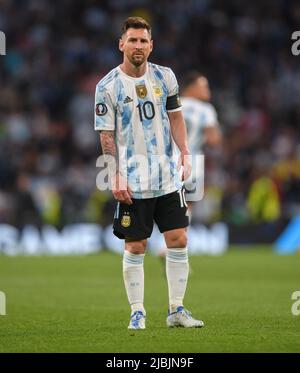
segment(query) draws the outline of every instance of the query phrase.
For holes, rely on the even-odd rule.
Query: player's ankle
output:
[[[177,312],[178,307],[182,307],[184,305],[181,303],[173,303],[169,305],[169,312],[172,313]]]
[[[131,309],[132,313],[136,312],[137,311],[142,311],[145,316],[146,312],[147,311],[145,311],[143,303],[135,303],[131,305]]]

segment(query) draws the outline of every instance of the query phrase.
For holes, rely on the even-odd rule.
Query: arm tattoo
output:
[[[103,154],[108,154],[114,156],[112,157],[116,157],[116,146],[114,136],[114,131],[101,131],[100,134],[100,138]]]
[[[115,139],[115,132],[113,131],[101,131],[100,134],[100,140],[103,153],[105,161],[108,163],[109,172],[110,176],[112,176],[116,173],[118,169],[117,154]]]

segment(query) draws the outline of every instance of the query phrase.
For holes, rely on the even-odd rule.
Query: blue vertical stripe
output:
[[[122,138],[126,139],[126,152],[127,172],[127,176],[128,182],[132,187],[134,192],[141,191],[140,180],[138,173],[137,164],[135,160],[134,162],[135,157],[134,146],[134,139],[132,121],[132,111],[129,105],[124,104],[124,102],[126,95],[123,83],[121,79],[117,79],[115,84],[115,88],[117,93],[117,97],[118,105],[121,109],[122,115],[122,121],[121,134]]]

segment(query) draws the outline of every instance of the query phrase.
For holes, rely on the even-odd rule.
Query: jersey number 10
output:
[[[153,103],[150,101],[145,101],[142,105],[140,102],[137,106],[139,113],[140,120],[141,122],[146,119],[149,120],[153,119],[155,115],[155,109]]]

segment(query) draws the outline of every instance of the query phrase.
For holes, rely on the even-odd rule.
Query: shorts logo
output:
[[[154,95],[157,97],[161,97],[163,96],[163,92],[161,87],[159,86],[154,86],[153,89]]]
[[[144,99],[147,95],[147,89],[145,85],[137,85],[136,88],[136,92],[139,98],[140,97],[142,99]]]
[[[106,114],[107,112],[107,106],[103,103],[98,103],[96,106],[95,111],[98,116],[102,116]]]
[[[125,228],[129,227],[131,223],[131,219],[129,215],[126,215],[126,212],[125,215],[124,214],[121,220],[121,225]]]

